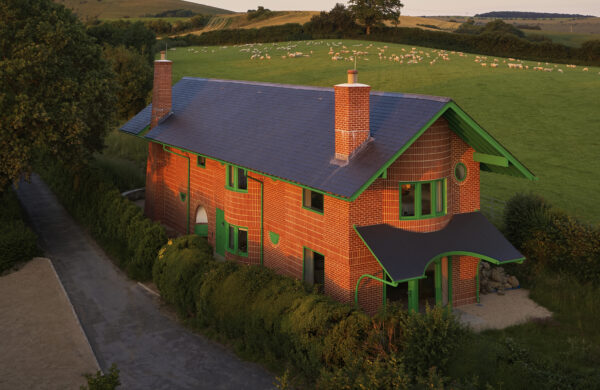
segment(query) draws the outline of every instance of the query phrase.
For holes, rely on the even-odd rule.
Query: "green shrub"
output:
[[[194,235],[190,235],[167,241],[167,245],[160,249],[158,257],[153,267],[153,280],[160,292],[163,299],[167,302],[174,305],[179,315],[186,318],[196,314],[194,291],[196,287],[196,279],[208,270],[212,256],[212,249],[204,238]]]
[[[152,276],[152,267],[159,249],[167,242],[165,230],[161,225],[144,217],[142,211],[133,203],[120,195],[119,191],[107,180],[101,172],[91,167],[79,167],[76,171],[59,164],[41,166],[37,169],[59,199],[72,216],[89,229],[91,234],[97,239],[107,252],[116,258],[119,266],[125,270],[130,278],[138,280],[149,280]]]
[[[518,248],[522,247],[523,243],[531,238],[532,235],[535,231],[542,230],[549,224],[552,218],[551,212],[551,206],[540,196],[533,194],[524,194],[520,193],[513,196],[507,203],[504,210],[503,222],[504,224],[504,234],[509,241]]]
[[[17,263],[30,260],[41,253],[37,245],[37,235],[24,223],[20,205],[13,190],[8,189],[0,193],[0,273],[12,268]]]
[[[583,283],[589,282],[600,283],[600,228],[585,224],[555,209],[539,196],[518,194],[509,200],[505,209],[504,220],[505,235],[527,258],[520,275],[528,278],[546,268],[554,271],[572,275]]]
[[[114,390],[121,384],[119,378],[119,371],[117,368],[116,364],[113,363],[110,368],[108,373],[103,375],[101,371],[97,371],[96,375],[88,374],[84,375],[88,383],[87,386],[81,386],[79,390]]]
[[[444,370],[449,357],[462,338],[463,329],[446,310],[439,308],[428,310],[426,314],[410,314],[396,307],[373,318],[350,305],[337,302],[310,289],[298,280],[277,274],[272,270],[258,266],[247,266],[228,261],[219,263],[211,258],[212,250],[204,239],[194,236],[185,236],[171,241],[161,249],[153,269],[153,279],[164,299],[175,306],[180,315],[184,316],[193,327],[209,329],[232,343],[237,352],[243,356],[264,362],[273,367],[290,367],[297,374],[311,382],[317,382],[320,388],[334,388],[341,377],[347,378],[336,388],[392,388],[411,383],[416,376],[427,376],[430,368],[435,366],[440,372]]]

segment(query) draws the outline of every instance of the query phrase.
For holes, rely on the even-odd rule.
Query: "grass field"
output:
[[[585,34],[581,33],[556,32],[552,31],[525,30],[526,36],[538,35],[542,35],[551,39],[555,43],[563,44],[563,45],[575,47],[579,47],[585,42],[591,40],[600,40],[600,33],[593,34],[589,33]]]
[[[573,68],[542,64],[545,68],[554,68],[553,72],[542,72],[530,70],[538,63],[523,61],[529,70],[509,69],[502,59],[498,59],[498,68],[483,67],[474,61],[475,55],[448,54],[449,61],[438,60],[433,66],[429,62],[439,54],[428,48],[416,48],[425,59],[416,65],[378,59],[376,48],[385,44],[375,43],[368,51],[370,55],[359,58],[357,66],[360,72],[360,81],[370,85],[377,90],[449,96],[514,154],[540,178],[535,182],[494,174],[482,174],[482,194],[505,200],[515,193],[533,191],[549,199],[552,203],[585,221],[593,223],[600,223],[600,208],[596,206],[600,187],[599,175],[600,169],[600,110],[598,104],[600,85],[600,69],[591,67],[586,73],[580,66]],[[180,48],[169,52],[169,57],[174,63],[174,83],[184,76],[264,81],[279,83],[330,86],[345,81],[345,71],[353,66],[351,61],[332,61],[328,53],[330,41],[308,41],[282,44],[268,44],[239,47]],[[412,49],[408,46],[388,44],[384,56],[407,54]],[[349,49],[363,50],[371,43],[356,41],[342,41]],[[250,60],[253,50],[271,54],[272,60]],[[289,51],[300,51],[311,56],[281,59]],[[341,45],[336,47],[335,51],[343,50]],[[493,57],[488,57],[487,63],[493,62]]]
[[[181,0],[90,0],[86,1],[78,0],[53,0],[57,3],[64,5],[68,8],[72,9],[81,19],[111,19],[128,17],[133,18],[138,17],[142,17],[148,14],[154,14],[168,10],[186,9],[199,13],[211,15],[229,13],[230,11],[223,9],[213,7]]]

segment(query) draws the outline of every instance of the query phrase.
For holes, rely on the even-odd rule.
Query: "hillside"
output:
[[[165,11],[183,9],[190,10],[196,13],[207,14],[211,15],[232,13],[231,11],[181,0],[54,0],[58,3],[64,5],[69,8],[83,20],[96,18],[101,19],[130,18],[140,17]]]
[[[320,13],[317,11],[276,11],[272,17],[266,19],[254,20],[247,20],[247,13],[240,13],[225,15],[218,15],[212,18],[208,25],[203,29],[191,32],[193,34],[201,34],[208,31],[212,31],[222,29],[244,29],[257,28],[294,23],[303,24],[309,21],[314,16]],[[413,27],[427,29],[432,29],[453,31],[461,24],[433,18],[427,18],[408,16],[401,16],[398,26],[403,27]],[[180,35],[190,34],[186,32]],[[387,21],[386,24],[393,25]]]
[[[536,19],[559,18],[584,18],[593,17],[593,15],[570,14],[554,13],[528,12],[510,11],[494,11],[480,14],[476,14],[475,17],[505,19],[513,18],[522,19]]]

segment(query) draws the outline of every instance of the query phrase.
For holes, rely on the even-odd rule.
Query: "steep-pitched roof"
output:
[[[450,109],[462,112],[460,118],[466,115],[449,98],[395,93],[371,92],[370,117],[371,142],[344,166],[332,164],[334,152],[334,88],[325,88],[238,81],[192,78],[183,78],[173,88],[172,113],[143,136],[149,140],[178,148],[300,184],[327,193],[353,199],[376,178],[382,169],[388,166],[435,120]],[[122,131],[138,135],[148,128],[152,106],[148,106],[123,126]]]

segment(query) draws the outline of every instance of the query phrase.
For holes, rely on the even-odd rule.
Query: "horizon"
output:
[[[481,7],[481,2],[476,0],[458,0],[450,6],[445,2],[438,0],[422,0],[413,5],[405,0],[401,15],[410,16],[472,16],[486,12],[503,11],[534,12],[591,15],[598,17],[600,13],[600,2],[588,0],[575,0],[566,4],[555,2],[548,3],[541,0],[531,0],[526,3],[517,0],[493,1],[487,1],[485,7]],[[199,4],[203,4],[236,12],[245,12],[249,9],[255,9],[260,5],[272,10],[281,11],[328,11],[333,8],[336,3],[341,3],[347,5],[348,1],[324,0],[267,0],[263,1],[249,0],[184,0]]]

